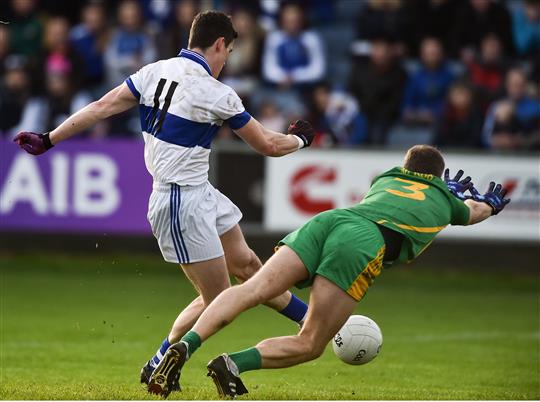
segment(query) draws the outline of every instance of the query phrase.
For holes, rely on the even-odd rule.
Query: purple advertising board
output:
[[[0,231],[41,231],[46,232],[151,234],[150,226],[146,218],[148,201],[152,186],[152,179],[145,167],[143,155],[143,142],[138,140],[70,140],[39,156],[32,156],[21,150],[12,142],[7,140],[0,140]]]

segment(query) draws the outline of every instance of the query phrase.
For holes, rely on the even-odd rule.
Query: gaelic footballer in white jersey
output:
[[[177,57],[147,65],[127,79],[126,83],[139,102],[141,125],[145,144],[144,157],[146,166],[153,178],[153,190],[149,203],[148,218],[164,258],[167,262],[190,263],[216,258],[224,254],[219,237],[237,224],[242,216],[240,210],[225,196],[213,187],[208,181],[210,145],[221,125],[226,121],[233,130],[243,127],[251,118],[233,89],[217,80],[211,74],[210,68],[203,55],[183,48]]]

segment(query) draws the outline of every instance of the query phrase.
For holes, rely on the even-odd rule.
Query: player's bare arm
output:
[[[288,134],[279,133],[265,128],[262,124],[252,117],[248,123],[241,128],[235,131],[242,139],[256,151],[266,156],[271,156],[276,157],[283,156],[296,151],[301,148],[309,146],[313,140],[314,134],[312,127],[308,122],[303,121],[294,123],[289,127]],[[301,128],[296,126],[301,124]]]
[[[126,84],[122,84],[111,90],[100,99],[91,103],[71,116],[55,129],[49,133],[44,134],[40,134],[29,132],[20,132],[14,139],[23,149],[32,154],[39,155],[58,143],[72,136],[85,130],[98,122],[111,116],[125,111],[138,104],[138,102]]]
[[[471,225],[481,222],[488,218],[492,215],[492,209],[487,203],[475,201],[471,199],[466,199],[465,204],[469,208],[470,216],[468,224]]]

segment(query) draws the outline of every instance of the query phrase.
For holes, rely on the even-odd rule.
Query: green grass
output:
[[[380,277],[356,310],[375,319],[383,330],[384,344],[380,356],[366,366],[347,366],[336,358],[329,347],[321,358],[294,368],[244,373],[243,378],[250,392],[239,399],[503,399],[540,399],[540,353],[539,276],[502,272],[493,272],[468,269],[416,269],[412,266],[390,270]],[[139,369],[158,347],[177,313],[194,296],[194,292],[179,270],[172,265],[163,263],[157,255],[99,255],[92,256],[46,255],[0,255],[0,399],[154,399],[138,383]],[[183,392],[172,394],[170,399],[216,399],[215,387],[205,375],[205,363],[219,353],[235,351],[252,345],[264,338],[294,333],[297,326],[270,310],[260,307],[245,314],[204,345],[182,371]],[[301,297],[308,297],[307,292],[299,292]]]

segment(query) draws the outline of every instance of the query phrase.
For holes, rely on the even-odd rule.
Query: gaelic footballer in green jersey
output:
[[[163,373],[163,381],[168,383],[178,376],[185,362],[205,340],[235,319],[238,314],[272,298],[294,285],[301,287],[312,286],[306,321],[297,335],[266,339],[251,348],[231,354],[223,354],[210,362],[207,367],[220,395],[233,397],[248,392],[240,378],[240,373],[250,370],[288,367],[314,359],[321,355],[327,344],[346,321],[373,281],[386,265],[413,261],[447,225],[468,225],[480,222],[500,212],[510,200],[504,198],[506,191],[493,182],[483,196],[474,187],[470,177],[461,180],[462,170],[452,180],[447,171],[443,182],[444,159],[436,148],[424,144],[410,148],[406,155],[403,167],[395,167],[377,177],[372,183],[370,190],[362,202],[350,208],[330,210],[315,216],[300,228],[286,236],[279,244],[279,248],[258,273],[244,283],[224,291],[212,302],[181,341],[171,346],[154,373]]]

